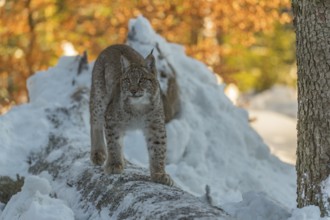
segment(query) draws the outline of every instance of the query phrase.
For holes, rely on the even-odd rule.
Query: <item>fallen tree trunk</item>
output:
[[[79,89],[72,97],[73,103],[70,107],[64,108],[48,109],[46,114],[53,126],[53,131],[49,136],[49,142],[42,152],[38,152],[30,156],[29,162],[31,165],[29,171],[33,174],[38,175],[45,171],[49,173],[53,179],[55,185],[62,186],[58,189],[54,189],[59,198],[65,200],[70,200],[66,195],[68,191],[75,191],[75,195],[80,198],[74,198],[70,205],[75,213],[86,213],[82,216],[74,216],[78,219],[97,219],[105,215],[112,219],[217,219],[232,219],[223,210],[213,207],[190,194],[176,187],[171,187],[151,182],[147,169],[139,167],[128,162],[127,166],[123,174],[117,175],[105,175],[101,167],[94,167],[89,160],[89,142],[85,136],[89,133],[81,129],[84,124],[83,114],[88,107],[88,89]],[[76,133],[76,139],[72,137],[72,133]]]

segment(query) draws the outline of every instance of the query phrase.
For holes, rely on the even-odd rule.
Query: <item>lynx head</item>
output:
[[[121,89],[121,94],[124,100],[128,100],[130,104],[148,104],[155,96],[159,94],[159,85],[157,79],[157,71],[155,65],[155,59],[151,52],[144,60],[144,63],[138,63],[130,62],[125,56],[121,55],[121,61],[122,73],[120,81]]]

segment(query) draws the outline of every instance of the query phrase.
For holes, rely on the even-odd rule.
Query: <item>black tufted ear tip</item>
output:
[[[122,72],[124,73],[129,66],[130,64],[129,60],[123,55],[121,55],[120,59]]]
[[[145,58],[145,62],[147,67],[150,71],[154,72],[156,68],[155,65],[155,58],[153,54],[153,50],[155,49],[152,49],[148,56]]]

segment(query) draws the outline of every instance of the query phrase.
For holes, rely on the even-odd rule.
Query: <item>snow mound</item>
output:
[[[149,23],[144,17],[139,17],[130,21],[130,32],[128,44],[145,56],[157,45],[175,70],[180,90],[181,110],[179,116],[167,125],[168,141],[168,170],[177,182],[186,190],[201,195],[204,191],[205,185],[209,185],[218,203],[231,202],[237,202],[243,198],[238,195],[251,191],[262,191],[289,208],[295,206],[295,173],[293,167],[286,165],[270,154],[269,148],[265,145],[260,137],[249,125],[247,112],[234,106],[224,93],[224,85],[219,85],[214,74],[202,63],[191,58],[186,55],[182,46],[166,42],[163,38],[152,31]],[[132,146],[125,146],[126,149],[139,148],[144,149],[145,145],[136,145]],[[130,157],[134,157],[130,150],[125,153]],[[155,50],[155,58],[159,55]],[[142,137],[137,134],[134,138]],[[141,32],[146,34],[133,34]],[[288,194],[293,197],[288,199]],[[285,184],[289,187],[281,187]],[[139,161],[145,164],[146,161]]]
[[[262,201],[263,197],[275,203],[268,203],[259,202],[259,210],[263,208],[269,210],[274,206],[275,212],[284,207],[289,210],[295,206],[295,172],[293,166],[285,164],[271,154],[269,149],[260,137],[249,125],[247,112],[234,106],[224,93],[224,85],[219,85],[213,73],[202,63],[191,58],[186,55],[182,46],[168,42],[163,38],[154,32],[149,22],[144,17],[139,17],[130,21],[129,27],[128,44],[145,56],[150,53],[151,49],[157,46],[175,71],[180,90],[181,109],[177,117],[167,124],[168,148],[168,161],[167,170],[181,188],[198,196],[204,195],[206,184],[210,187],[214,205],[224,205],[230,203],[236,203],[244,205],[245,193],[252,191],[265,193],[259,194],[256,201]],[[89,68],[77,76],[77,69],[79,62],[79,57],[62,57],[56,66],[46,71],[40,72],[30,77],[27,83],[29,92],[30,102],[24,105],[16,107],[5,115],[0,117],[0,140],[5,140],[0,142],[0,175],[15,175],[28,176],[29,157],[32,152],[46,148],[53,124],[59,123],[56,118],[49,116],[52,109],[61,109],[64,119],[73,99],[80,99],[79,95],[84,95],[88,98],[93,63],[89,63]],[[88,103],[84,103],[82,116],[83,124],[72,124],[68,123],[65,135],[71,146],[87,154],[90,150],[89,123]],[[142,166],[148,167],[148,160],[145,143],[140,131],[128,133],[125,138],[125,155],[127,159]],[[36,191],[27,203],[32,203],[34,198],[44,203],[47,210],[50,206],[55,206],[72,219],[73,215],[61,202],[46,195]],[[13,197],[8,210],[20,211],[14,207],[24,207],[30,213],[37,209],[28,208],[42,204],[34,201],[34,206],[26,206],[22,203],[16,203],[17,199]],[[51,178],[47,178],[55,192],[63,191],[66,183],[53,183]],[[60,149],[44,159],[49,162],[54,161],[64,152]],[[58,193],[60,199],[66,200],[70,206],[78,202],[64,194]],[[246,205],[246,212],[255,212],[256,205]],[[24,198],[19,201],[26,201],[27,188],[18,195]],[[158,69],[166,68],[161,62],[157,62]],[[157,59],[160,54],[154,49],[154,54]],[[235,213],[235,206],[231,206],[231,211]],[[276,213],[269,211],[273,215],[278,217]],[[2,216],[9,212],[5,210]]]
[[[270,89],[258,94],[254,95],[248,99],[250,100],[249,104],[249,108],[256,110],[267,110],[281,113],[295,119],[297,118],[297,111],[298,107],[297,98],[297,91],[294,89],[287,86],[281,85],[275,85]]]
[[[231,215],[235,217],[239,220],[266,220],[264,219],[270,220],[287,219],[290,215],[287,209],[279,204],[275,201],[270,198],[264,193],[250,192],[243,194],[243,201],[238,203],[230,204],[225,205],[226,209]],[[250,211],[253,210],[253,212]]]
[[[256,129],[263,138],[270,148],[272,153],[276,155],[283,161],[289,163],[293,165],[296,163],[296,152],[297,140],[296,119],[280,113],[267,110],[249,110],[249,114],[251,118],[257,119],[251,123],[253,128]]]
[[[49,182],[45,179],[35,176],[30,176],[26,178],[21,191],[12,197],[6,206],[1,216],[1,220],[27,220],[36,219],[59,220],[74,220],[74,214],[70,208],[61,200],[50,197],[49,194],[51,193],[52,189]]]
[[[292,215],[288,220],[329,220],[330,218],[325,217],[323,218],[320,217],[320,212],[319,207],[315,206],[308,206],[301,209],[294,209]]]
[[[0,157],[0,174],[15,178],[16,173],[22,173],[26,172],[27,164],[27,158],[31,151],[36,151],[47,144],[48,140],[49,124],[45,117],[44,109],[35,106],[31,102],[31,104],[22,105],[14,108],[9,112],[0,118],[0,146],[1,150]]]

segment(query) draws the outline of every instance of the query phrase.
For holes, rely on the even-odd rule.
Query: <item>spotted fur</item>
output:
[[[165,173],[166,147],[166,141],[165,118],[159,83],[157,79],[157,71],[155,65],[155,59],[151,52],[145,59],[140,54],[128,46],[124,45],[113,45],[102,51],[95,63],[92,76],[92,82],[90,99],[91,129],[91,161],[96,165],[101,165],[105,162],[104,168],[106,173],[113,174],[118,174],[122,172],[125,166],[125,162],[122,150],[125,131],[132,129],[142,129],[146,140],[149,154],[150,172],[152,181],[172,186],[173,182],[169,175]],[[106,144],[104,141],[105,134]]]

